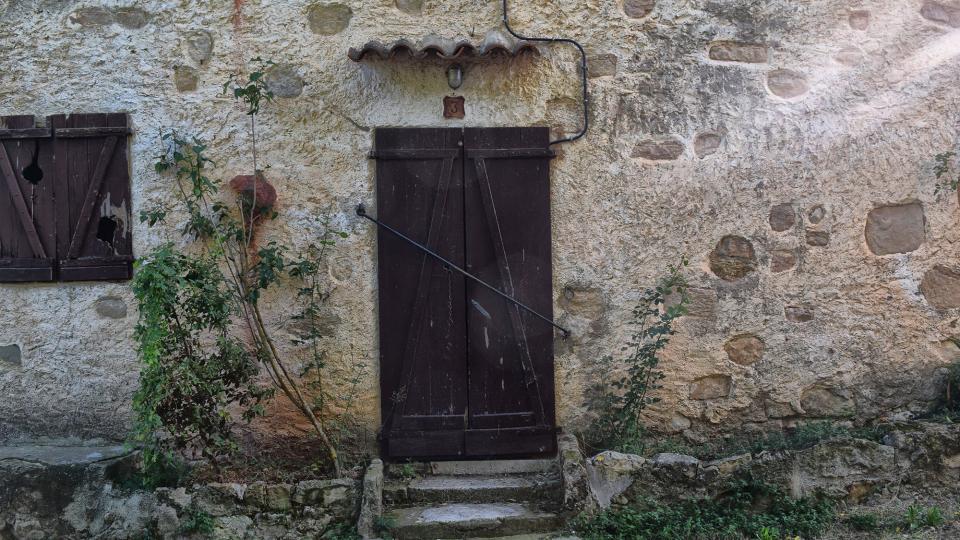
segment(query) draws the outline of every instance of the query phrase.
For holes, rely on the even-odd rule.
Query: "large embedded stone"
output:
[[[592,56],[588,58],[588,73],[590,78],[595,78],[613,76],[617,74],[618,58],[615,54],[605,53]]]
[[[925,219],[922,205],[918,201],[905,204],[882,206],[871,210],[868,214],[865,229],[865,236],[867,244],[871,252],[876,255],[883,255],[912,252],[921,246],[925,238]]]
[[[920,285],[920,290],[930,305],[937,309],[947,309],[960,308],[960,271],[941,265],[936,265],[925,273]]]
[[[4,363],[16,366],[22,366],[22,353],[20,347],[14,343],[9,345],[0,345],[0,363]]]
[[[304,87],[304,82],[298,72],[296,67],[288,64],[279,64],[270,68],[266,75],[265,81],[269,90],[273,93],[274,97],[285,98],[293,98],[301,95]]]
[[[855,402],[851,399],[846,391],[822,386],[814,386],[804,391],[801,396],[800,404],[805,414],[809,416],[826,417],[843,417],[853,415],[856,411]]]
[[[734,235],[729,235],[722,238],[711,253],[709,257],[710,268],[713,273],[725,281],[733,281],[742,278],[755,270],[756,266],[756,255],[752,243],[745,238]]]
[[[422,12],[423,4],[423,0],[396,0],[395,4],[398,9],[403,12],[412,15],[420,15]]]
[[[189,58],[200,64],[204,64],[208,62],[212,54],[214,43],[214,38],[210,32],[203,30],[199,30],[188,33],[184,38],[185,48]]]
[[[100,27],[112,24],[115,20],[113,12],[106,8],[101,6],[91,6],[78,9],[69,15],[70,22],[85,27]]]
[[[816,205],[810,209],[807,213],[807,217],[811,224],[819,224],[826,216],[826,208],[822,205]]]
[[[796,212],[792,204],[788,203],[782,203],[772,207],[769,214],[769,222],[771,229],[777,232],[782,232],[788,230],[794,226],[796,222]]]
[[[861,50],[854,46],[844,46],[837,51],[833,57],[836,62],[846,66],[854,66],[860,64],[862,61],[864,56]]]
[[[95,303],[95,311],[102,317],[116,319],[124,319],[127,315],[127,306],[122,298],[114,296],[102,296]]]
[[[174,66],[174,82],[175,86],[179,92],[191,92],[196,90],[199,82],[199,75],[196,69],[187,66]]]
[[[785,306],[784,308],[785,318],[792,322],[808,322],[814,320],[814,315],[812,310],[809,306],[799,305],[794,306]]]
[[[773,273],[778,273],[787,271],[795,267],[797,263],[797,255],[796,250],[790,250],[785,249],[781,250],[775,250],[770,253],[770,268]]]
[[[750,63],[766,63],[768,56],[768,51],[766,45],[725,41],[726,42],[716,42],[711,44],[708,51],[709,58],[716,61]]]
[[[732,338],[724,345],[724,349],[731,361],[740,365],[748,366],[756,362],[761,359],[765,350],[765,345],[762,339],[755,335],[751,334],[741,334]]]
[[[336,3],[334,4],[316,4],[307,8],[307,19],[310,30],[315,33],[321,35],[334,35],[339,33],[348,27],[353,15],[352,9],[345,5]]]
[[[717,152],[722,143],[722,136],[716,133],[710,132],[705,132],[697,135],[694,140],[694,151],[697,156],[701,158],[711,155]]]
[[[130,29],[138,29],[144,27],[149,20],[150,16],[149,12],[137,7],[120,7],[114,9],[115,20],[122,27]]]
[[[855,10],[850,12],[848,20],[850,27],[856,30],[863,31],[869,27],[870,21],[870,12],[865,10]]]
[[[792,99],[801,96],[809,91],[809,85],[805,77],[801,74],[791,70],[781,69],[769,73],[767,79],[767,85],[772,94],[784,99]]]
[[[715,316],[717,307],[717,295],[715,291],[711,289],[699,288],[687,288],[687,295],[686,316],[702,318],[710,318]],[[664,297],[664,307],[669,309],[679,304],[682,298],[678,292],[674,291]]]
[[[587,461],[586,469],[590,490],[601,508],[608,508],[614,499],[628,489],[634,483],[634,473],[644,467],[646,460],[641,456],[608,450],[597,455]]]
[[[641,158],[653,161],[663,161],[676,160],[683,154],[685,147],[682,141],[674,138],[668,139],[649,139],[642,141],[635,146],[632,153],[632,157],[637,158]]]
[[[623,5],[624,13],[631,18],[641,18],[645,17],[651,13],[655,6],[655,0],[624,0]]]
[[[726,375],[711,375],[695,380],[690,387],[690,399],[697,400],[710,400],[729,397],[732,386],[732,380],[730,376]]]
[[[830,236],[829,231],[813,230],[806,230],[806,241],[808,245],[815,247],[824,247],[829,244]]]
[[[924,3],[920,12],[922,17],[929,20],[956,28],[960,28],[960,7],[954,7],[946,5],[942,3],[930,0]]]

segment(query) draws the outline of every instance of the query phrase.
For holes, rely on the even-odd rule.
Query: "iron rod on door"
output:
[[[561,331],[564,338],[568,338],[571,334],[569,330],[559,325],[550,319],[467,271],[461,268],[456,264],[431,250],[427,247],[412,239],[397,230],[366,213],[365,207],[362,203],[357,206],[356,214],[370,221],[434,258],[468,278],[497,294],[512,303]]]

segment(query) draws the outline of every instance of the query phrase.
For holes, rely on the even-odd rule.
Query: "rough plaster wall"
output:
[[[957,200],[933,195],[932,156],[956,145],[960,102],[960,4],[925,5],[921,0],[711,1],[658,0],[647,15],[644,1],[554,0],[512,3],[514,26],[527,33],[576,37],[595,58],[591,112],[594,126],[586,140],[561,147],[552,171],[556,315],[576,330],[575,338],[557,345],[558,416],[562,425],[584,425],[584,386],[595,377],[595,360],[626,339],[628,309],[669,264],[688,254],[697,303],[666,355],[663,399],[650,418],[672,430],[778,424],[797,415],[870,417],[933,397],[939,368],[960,355],[943,341],[956,335],[957,309],[935,310],[918,288],[925,273],[936,265],[958,265]],[[346,27],[330,35],[314,33],[325,3],[294,1],[189,1],[95,2],[0,0],[0,115],[129,110],[136,129],[131,145],[135,212],[171,195],[171,185],[151,171],[160,130],[173,127],[208,138],[219,178],[250,172],[247,126],[240,107],[219,93],[222,82],[252,56],[271,58],[304,84],[300,96],[281,99],[262,113],[260,153],[279,192],[281,217],[264,234],[304,246],[316,232],[323,212],[352,235],[337,248],[328,272],[335,287],[330,303],[332,334],[327,343],[333,363],[361,363],[369,369],[360,412],[372,428],[378,421],[374,232],[351,214],[357,201],[372,202],[374,179],[367,155],[374,126],[551,125],[558,132],[576,130],[576,58],[566,50],[550,48],[537,60],[469,67],[461,93],[467,101],[464,121],[442,120],[440,101],[449,92],[441,68],[351,63],[344,52],[371,39],[415,38],[429,34],[478,36],[499,25],[498,1],[424,0],[419,15],[414,1],[342,0],[353,12]],[[137,315],[126,284],[0,285],[0,345],[17,344],[21,361],[0,363],[0,441],[40,437],[122,438],[137,368],[130,335]],[[863,237],[867,214],[878,206],[914,201],[923,205],[922,242],[910,253],[876,256]],[[722,280],[711,269],[711,251],[729,234],[748,240],[756,261],[740,258],[747,243],[734,239],[733,261],[756,267],[739,280]],[[175,234],[137,226],[134,236],[138,255]],[[267,296],[269,316],[279,329],[288,324],[290,296]],[[796,222],[781,232],[771,230],[770,209],[787,202]],[[124,318],[96,308],[102,297],[120,297],[130,308]],[[764,343],[758,360],[755,347],[724,349],[728,339],[748,333]],[[212,54],[205,60],[187,39],[202,29],[212,37]],[[298,432],[288,411],[267,429]],[[788,258],[793,250],[794,267],[772,272],[771,260]],[[823,220],[812,224],[808,213],[821,205]]]

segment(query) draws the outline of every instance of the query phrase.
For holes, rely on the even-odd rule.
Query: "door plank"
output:
[[[547,317],[551,317],[553,304],[549,178],[549,132],[543,128],[466,128],[464,137],[465,159],[465,226],[467,269]],[[468,361],[470,369],[470,402],[469,427],[465,441],[467,456],[525,455],[554,452],[554,413],[553,330],[551,326],[483,288],[468,281],[467,288]]]
[[[391,234],[381,230],[378,234],[378,277],[382,430],[383,450],[388,457],[430,457],[433,450],[451,456],[462,455],[467,409],[467,376],[465,344],[464,278]],[[463,265],[463,204],[462,189],[463,169],[460,145],[462,131],[457,129],[404,129],[382,128],[375,131],[372,155],[377,161],[377,212],[379,219],[459,265]],[[429,433],[434,444],[414,444],[411,433]]]

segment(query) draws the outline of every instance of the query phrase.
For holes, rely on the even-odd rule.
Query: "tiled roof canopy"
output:
[[[355,62],[371,59],[401,59],[405,58],[424,59],[459,60],[481,57],[494,56],[516,57],[523,55],[539,55],[539,50],[533,42],[516,39],[497,30],[490,30],[479,45],[468,39],[450,39],[433,36],[427,36],[417,43],[404,39],[385,44],[378,41],[371,41],[359,48],[351,48],[348,53],[348,57]]]

